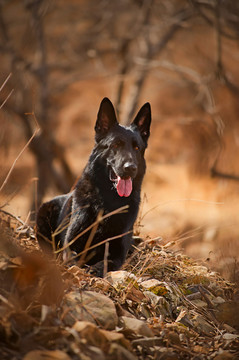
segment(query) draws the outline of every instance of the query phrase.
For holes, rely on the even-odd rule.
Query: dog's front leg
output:
[[[124,236],[124,238],[118,239],[118,241],[112,242],[109,247],[109,254],[106,254],[106,250],[105,253],[105,259],[96,263],[95,265],[91,266],[90,271],[90,273],[96,276],[100,277],[104,277],[104,276],[107,272],[119,270],[122,266],[125,260],[130,242],[131,242],[131,237],[128,236],[126,240]],[[125,241],[127,244],[127,246],[124,245]]]

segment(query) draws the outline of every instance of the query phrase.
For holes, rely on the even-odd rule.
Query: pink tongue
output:
[[[118,176],[117,181],[117,191],[120,197],[124,196],[127,197],[131,194],[132,190],[132,181],[130,177],[127,179],[122,179],[122,178]]]

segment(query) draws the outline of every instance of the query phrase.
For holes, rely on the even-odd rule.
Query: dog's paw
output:
[[[88,273],[89,273],[94,276],[103,278],[106,272],[114,270],[113,269],[113,262],[111,260],[107,261],[106,268],[105,265],[105,261],[102,260],[94,265],[90,266]]]
[[[103,278],[104,268],[104,261],[101,261],[99,262],[94,265],[90,266],[87,272],[90,274],[94,276]]]

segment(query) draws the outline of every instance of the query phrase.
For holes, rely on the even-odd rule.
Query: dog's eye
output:
[[[134,150],[138,151],[139,149],[139,147],[137,143],[135,143],[137,142],[133,143],[133,146]]]

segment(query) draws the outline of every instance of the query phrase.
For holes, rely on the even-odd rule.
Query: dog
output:
[[[84,264],[89,266],[93,274],[102,278],[107,263],[107,271],[114,271],[120,269],[124,262],[128,251],[131,245],[133,227],[139,210],[141,186],[146,168],[144,155],[150,134],[151,114],[151,108],[149,103],[145,103],[141,108],[130,126],[123,126],[118,123],[113,105],[108,98],[104,98],[100,105],[95,126],[95,145],[83,173],[69,194],[58,196],[43,204],[39,209],[37,216],[37,239],[41,248],[48,252],[53,250],[69,248],[75,258],[84,259]],[[106,242],[108,242],[108,249],[106,254]]]

